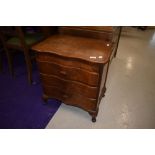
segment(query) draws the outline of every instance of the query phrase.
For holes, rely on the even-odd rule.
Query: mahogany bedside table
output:
[[[98,113],[100,100],[104,96],[106,89],[106,85],[105,87],[109,65],[110,59],[112,54],[112,50],[111,43],[101,40],[92,38],[88,38],[76,36],[57,34],[59,35],[54,35],[32,47],[32,49],[36,52],[37,58],[36,57],[39,68],[42,83],[43,91],[43,98],[46,103],[48,99],[53,98],[58,99],[66,104],[74,106],[81,108],[89,113],[92,117],[92,121],[94,122],[96,121],[96,117]]]

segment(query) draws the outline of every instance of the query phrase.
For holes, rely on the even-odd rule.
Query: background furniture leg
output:
[[[26,51],[24,52],[26,64],[28,75],[28,80],[31,85],[32,83],[32,65],[30,56],[28,52]]]
[[[48,100],[48,96],[44,94],[43,94],[42,98],[44,102],[44,104],[46,104]]]
[[[116,57],[118,48],[119,43],[122,30],[122,27],[120,27],[119,36],[118,34],[118,39],[115,52],[114,55],[114,59]]]
[[[6,53],[8,61],[9,70],[10,74],[14,77],[14,73],[13,60],[12,55],[6,48]]]
[[[2,72],[3,68],[2,55],[2,53],[0,53],[0,72]]]

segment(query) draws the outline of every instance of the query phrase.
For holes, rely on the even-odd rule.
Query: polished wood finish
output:
[[[58,29],[59,33],[62,34],[67,34],[75,36],[79,36],[93,38],[104,40],[110,42],[112,44],[113,54],[112,56],[111,54],[111,58],[112,58],[116,57],[118,46],[122,29],[122,27],[103,26],[60,26]]]
[[[110,62],[114,56],[116,51],[119,31],[120,30],[116,28],[106,27],[95,28],[95,27],[74,27],[59,27],[59,34],[51,36],[49,38],[38,44],[33,46],[32,49],[36,52],[37,58],[37,62],[39,67],[41,80],[42,80],[43,92],[43,99],[46,103],[49,98],[55,98],[61,101],[66,104],[79,107],[83,109],[89,113],[92,117],[92,121],[95,122],[99,109],[99,105],[102,98],[105,94],[106,90],[106,83]]]
[[[62,26],[58,28],[59,33],[62,34],[67,34],[75,36],[79,36],[93,38],[100,39],[108,41],[112,40],[113,34],[115,30],[116,29],[112,27],[96,26]]]
[[[69,93],[73,91],[76,95],[77,94],[83,95],[89,98],[95,99],[97,96],[97,85],[96,87],[90,86],[86,84],[80,82],[68,80],[58,77],[54,75],[45,75],[41,73],[41,77],[43,84],[44,82],[45,87],[47,86],[56,87],[60,88],[66,92]]]
[[[73,58],[80,59],[90,62],[102,63],[106,63],[111,53],[109,52],[111,48],[111,44],[108,42],[103,42],[102,40],[90,38],[90,39],[82,37],[78,37],[67,35],[54,35],[37,45],[36,46],[37,50],[38,48],[40,53],[41,52],[56,54],[61,56]],[[35,46],[34,47],[35,49]]]
[[[72,67],[82,69],[84,69],[91,72],[98,72],[99,70],[99,68],[97,64],[95,64],[92,66],[90,66],[90,62],[89,62],[82,60],[80,62],[75,60],[77,59],[75,58],[66,59],[65,57],[54,54],[51,53],[45,52],[47,53],[43,52],[45,53],[41,53],[37,56],[37,60],[40,62],[48,62],[61,65],[64,66]],[[52,54],[52,58],[51,55],[51,54]]]
[[[96,101],[97,103],[96,99],[93,99],[85,97],[84,96],[79,94],[75,94],[74,92],[66,93],[66,92],[61,90],[61,88],[55,87],[46,86],[46,88],[43,84],[43,88],[44,92],[43,98],[46,98],[46,102],[47,100],[47,99],[51,98],[55,98],[62,101],[66,104],[74,106],[79,107],[91,113],[92,111],[92,113],[96,113]]]
[[[96,86],[99,78],[99,74],[94,72],[90,72],[86,70],[80,69],[76,67],[63,66],[56,64],[48,62],[39,62],[38,60],[38,65],[41,73],[45,74],[46,75],[53,75],[53,74],[61,78],[68,79],[73,81],[77,81],[80,82],[94,86]],[[80,75],[82,74],[83,76]]]

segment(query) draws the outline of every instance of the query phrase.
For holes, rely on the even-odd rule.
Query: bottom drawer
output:
[[[50,98],[54,98],[59,100],[65,103],[66,104],[79,107],[87,111],[92,111],[96,109],[97,102],[96,99],[87,98],[83,96],[78,94],[79,95],[75,94],[67,94],[62,90],[61,90],[56,87],[52,86],[43,86],[43,90],[45,95],[46,95]]]

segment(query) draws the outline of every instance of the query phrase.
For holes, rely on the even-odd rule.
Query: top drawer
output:
[[[50,53],[37,53],[37,61],[42,62],[48,62],[66,66],[71,67],[82,69],[84,69],[91,72],[99,73],[99,66],[98,64],[85,61],[81,60],[77,61],[77,59],[67,58],[60,56],[55,55]]]

